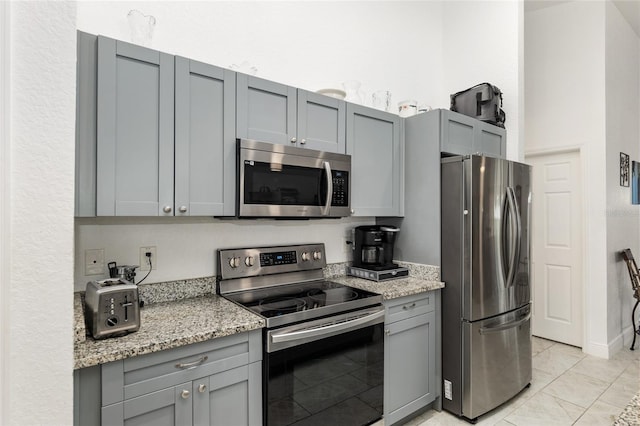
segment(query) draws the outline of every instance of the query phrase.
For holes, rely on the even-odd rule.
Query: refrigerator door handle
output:
[[[520,258],[521,232],[521,220],[516,197],[515,192],[512,187],[507,187],[507,199],[510,223],[510,237],[511,253],[506,283],[505,282],[506,287],[513,286],[515,281],[515,276]]]
[[[522,318],[518,320],[499,325],[494,327],[482,327],[478,330],[480,334],[488,334],[501,332],[509,329],[518,327],[528,321],[531,317],[531,311]]]

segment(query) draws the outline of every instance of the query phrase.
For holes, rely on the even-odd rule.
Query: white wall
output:
[[[607,200],[607,319],[609,344],[614,350],[630,344],[633,337],[631,314],[634,301],[628,271],[619,254],[622,249],[631,248],[636,257],[640,256],[640,206],[631,204],[631,187],[620,187],[619,166],[619,153],[623,152],[629,155],[631,160],[640,161],[640,82],[640,39],[613,3],[607,1],[606,10],[606,128],[607,139],[606,170],[607,182],[606,186]]]
[[[606,357],[610,351],[607,326],[607,283],[606,251],[607,243],[606,184],[605,79],[605,2],[570,2],[529,12],[525,16],[525,141],[526,151],[531,152],[577,147],[581,149],[585,221],[584,255],[585,335],[583,350],[588,353]]]
[[[9,297],[10,267],[10,221],[11,217],[10,204],[10,142],[9,138],[10,132],[10,69],[10,11],[8,2],[0,2],[0,236],[0,297],[0,424],[8,423],[9,392],[8,377],[9,379],[8,357],[9,317],[10,301]]]
[[[11,256],[10,281],[1,284],[8,287],[10,330],[8,339],[9,385],[7,412],[0,423],[11,425],[72,424],[73,306],[71,294],[73,289],[73,236],[74,182],[76,5],[71,2],[11,2],[11,134],[9,150],[11,155],[10,193],[11,227],[10,244]]]
[[[351,259],[351,245],[347,245],[352,227],[376,223],[372,218],[355,218],[310,220],[224,220],[208,218],[177,220],[162,218],[155,219],[143,218],[86,218],[76,220],[76,256],[75,275],[75,291],[85,290],[88,281],[107,277],[91,276],[84,276],[84,249],[105,249],[105,259],[120,264],[139,264],[139,248],[143,246],[157,246],[156,270],[155,268],[144,282],[149,283],[212,276],[216,274],[216,250],[221,248],[313,243],[320,242],[325,243],[327,263],[344,262]],[[138,281],[147,274],[139,270],[136,277]]]
[[[585,352],[606,357],[621,349],[632,336],[630,319],[633,302],[628,274],[618,252],[630,246],[634,252],[640,252],[640,207],[631,205],[630,188],[619,186],[619,152],[625,152],[634,160],[640,160],[640,100],[640,40],[614,4],[610,1],[584,2],[575,1],[546,7],[527,13],[525,19],[525,57],[526,151],[541,151],[566,147],[579,147],[582,153],[586,217],[585,280]]]
[[[500,88],[503,93],[503,108],[506,112],[506,126],[508,136],[507,157],[513,160],[522,161],[524,152],[523,139],[524,132],[523,117],[524,98],[522,93],[523,63],[524,56],[522,52],[524,32],[523,25],[524,14],[522,1],[449,1],[444,3],[443,26],[443,63],[444,67],[442,87],[447,95],[454,93],[482,82],[489,82]],[[448,97],[442,101],[448,107],[450,101]]]
[[[341,83],[348,80],[359,80],[370,97],[372,91],[384,89],[392,91],[395,108],[398,102],[411,97],[430,104],[442,98],[440,93],[442,45],[442,7],[440,2],[414,2],[392,1],[373,2],[331,1],[278,2],[266,1],[135,2],[129,1],[83,1],[78,4],[78,29],[127,41],[131,36],[126,17],[131,8],[156,17],[157,23],[150,47],[225,67],[247,61],[258,69],[257,76],[313,91],[329,87],[342,87]]]

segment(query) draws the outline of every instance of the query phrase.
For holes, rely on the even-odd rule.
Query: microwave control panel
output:
[[[331,206],[348,206],[348,199],[349,201],[348,193],[349,173],[345,171],[332,171],[333,190]]]

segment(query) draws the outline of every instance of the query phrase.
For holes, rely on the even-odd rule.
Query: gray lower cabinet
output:
[[[489,156],[501,158],[506,158],[506,130],[502,128],[492,125],[462,114],[448,110],[438,109],[426,114],[440,114],[440,144],[441,152],[454,155],[483,154]]]
[[[427,293],[386,301],[385,332],[384,415],[385,425],[391,425],[429,406],[440,409],[439,391],[440,349],[439,313],[440,309],[440,289]]]
[[[352,155],[351,201],[353,216],[404,216],[404,151],[401,127],[402,123],[398,115],[358,105],[348,103],[346,124],[347,134],[347,154]]]
[[[74,382],[75,408],[74,425],[99,424],[103,426],[162,425],[207,425],[246,426],[262,424],[262,359],[261,330],[257,330],[110,363],[77,371]]]
[[[231,71],[113,39],[78,32],[78,74],[76,168],[76,216],[197,216],[233,215],[235,210],[235,73]]]
[[[345,153],[345,118],[346,102],[337,99],[244,74],[237,74],[237,124],[236,131],[237,137],[326,151]]]

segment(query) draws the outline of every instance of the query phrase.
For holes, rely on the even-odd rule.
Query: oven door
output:
[[[346,155],[246,140],[238,140],[238,165],[238,217],[342,217],[350,215],[350,195],[349,190],[350,168],[350,156]]]
[[[266,335],[264,363],[264,390],[263,417],[267,426],[281,426],[294,424],[325,425],[337,424],[366,425],[373,423],[382,417],[383,407],[384,342],[383,337],[384,309],[381,306],[268,331]]]

